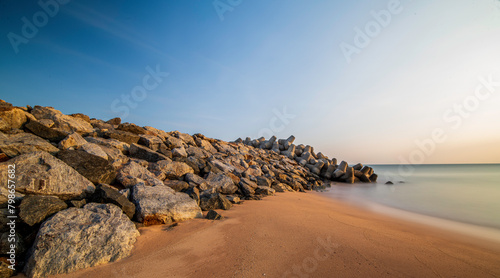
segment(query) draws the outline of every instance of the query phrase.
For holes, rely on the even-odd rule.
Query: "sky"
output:
[[[228,141],[247,137],[286,138],[293,133],[297,143],[314,146],[315,151],[350,163],[387,164],[410,163],[500,163],[500,0],[389,1],[233,0],[106,1],[50,0],[33,1],[1,0],[0,5],[0,98],[18,106],[33,105],[52,106],[66,114],[81,113],[104,120],[120,116],[123,121],[170,131],[175,130],[191,134],[198,133]]]

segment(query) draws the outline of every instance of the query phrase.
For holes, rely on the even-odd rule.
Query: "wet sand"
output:
[[[225,218],[221,221],[197,219],[184,222],[175,227],[155,226],[140,229],[141,234],[130,257],[113,263],[79,271],[68,275],[59,275],[54,277],[93,277],[255,277],[500,277],[500,244],[472,238],[362,209],[324,196],[319,193],[284,193],[257,201],[247,201],[240,205],[235,205],[230,211],[220,211]]]

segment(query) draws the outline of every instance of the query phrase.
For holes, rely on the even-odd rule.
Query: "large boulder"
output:
[[[140,184],[133,187],[132,199],[136,206],[136,215],[138,220],[146,225],[163,224],[168,224],[174,221],[179,221],[202,217],[201,210],[196,201],[184,193],[175,192],[170,188],[166,186],[155,186],[153,187]]]
[[[53,128],[62,131],[69,133],[75,132],[84,133],[91,132],[93,129],[92,125],[88,122],[82,119],[66,115],[59,111],[51,107],[47,107],[35,106],[31,112],[31,113],[37,120],[48,119],[53,120],[54,124]]]
[[[30,133],[21,133],[9,135],[0,133],[0,151],[4,153],[10,157],[14,157],[19,155],[33,152],[38,151],[44,151],[53,154],[57,153],[60,150],[45,140],[37,136]]]
[[[29,195],[24,197],[20,205],[19,212],[19,216],[23,222],[31,226],[41,222],[51,215],[55,213],[65,209],[68,207],[66,203],[60,199],[54,196],[49,196]]]
[[[0,102],[0,131],[7,131],[13,129],[20,129],[27,120],[26,112],[20,109],[13,106],[9,103],[4,102]]]
[[[252,181],[247,178],[241,178],[239,185],[239,187],[244,195],[249,196],[255,194],[255,189],[257,189],[258,185]]]
[[[62,140],[67,137],[70,133],[65,131],[50,127],[43,123],[43,122],[35,120],[30,120],[25,126],[27,129],[36,135],[45,139],[49,140],[53,142],[58,142]]]
[[[22,193],[26,193],[42,195],[52,195],[57,196],[63,199],[69,199],[83,197],[94,192],[95,186],[87,179],[80,174],[74,169],[62,161],[45,152],[40,151],[18,156],[6,162],[0,163],[1,183],[5,188],[7,184],[7,173],[9,165],[16,164],[16,191]]]
[[[112,204],[102,204],[90,203],[81,208],[70,208],[58,213],[42,224],[32,248],[32,253],[28,260],[25,270],[28,277],[34,278],[76,271],[76,270],[95,266],[110,262],[116,261],[129,255],[139,234],[133,222],[116,206]]]
[[[238,188],[230,177],[223,173],[215,174],[212,171],[207,177],[206,179],[211,187],[216,188],[217,191],[223,194],[224,194],[228,195],[233,194],[238,190]]]
[[[120,207],[127,216],[132,219],[135,213],[135,206],[132,202],[128,200],[128,198],[115,188],[109,185],[105,184],[99,184],[97,187],[93,200],[93,201],[101,203],[111,203]]]
[[[149,186],[163,186],[162,180],[160,180],[152,173],[138,163],[133,161],[131,162],[120,169],[117,175],[116,179],[124,186],[128,188],[140,183]]]
[[[190,173],[194,173],[194,170],[190,166],[185,163],[181,162],[172,161],[169,159],[165,159],[167,160],[162,160],[150,166],[149,169],[152,172],[159,178],[163,180],[165,179],[178,179],[182,178],[185,174]]]
[[[136,158],[143,159],[149,162],[157,162],[161,160],[165,160],[170,159],[164,155],[160,153],[143,146],[133,143],[130,146],[130,156]]]
[[[96,184],[103,183],[110,183],[116,178],[116,173],[114,168],[109,161],[103,158],[86,152],[81,150],[61,150],[57,155],[58,158],[73,168],[86,178],[92,182]]]
[[[96,156],[100,157],[106,160],[108,160],[108,156],[106,152],[98,145],[93,143],[85,143],[78,149],[80,150],[90,154]]]
[[[215,193],[207,196],[203,196],[200,201],[200,207],[203,211],[207,211],[217,209],[229,210],[232,206],[232,204],[226,197],[219,193]]]

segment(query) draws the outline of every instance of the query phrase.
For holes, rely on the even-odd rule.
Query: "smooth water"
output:
[[[337,198],[361,201],[365,200],[408,211],[465,223],[500,229],[500,164],[465,164],[463,165],[378,165],[372,166],[379,177],[377,184],[368,184],[343,185],[339,183],[333,186],[327,194]],[[389,186],[384,183],[390,180],[395,184]]]

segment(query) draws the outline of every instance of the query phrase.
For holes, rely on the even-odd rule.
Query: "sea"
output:
[[[370,165],[379,176],[377,183],[347,185],[340,183],[333,184],[325,194],[333,198],[345,200],[360,204],[375,204],[379,206],[431,217],[435,219],[443,219],[447,223],[454,222],[496,230],[500,235],[500,164],[446,164],[424,165],[401,165]],[[386,184],[389,180],[393,184]]]

